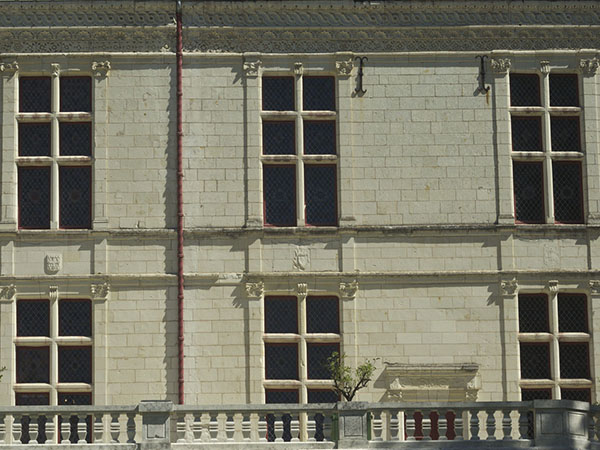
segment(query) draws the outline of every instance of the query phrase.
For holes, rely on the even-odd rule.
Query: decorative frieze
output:
[[[8,285],[0,286],[0,300],[6,301],[10,301],[13,300],[16,294],[16,287],[13,283]]]
[[[354,299],[358,291],[358,284],[357,280],[354,280],[350,282],[341,282],[339,288],[341,297],[347,299]]]
[[[600,66],[600,59],[596,57],[589,59],[581,59],[579,65],[581,71],[584,76],[595,76]]]
[[[247,282],[245,285],[246,295],[251,298],[261,298],[264,294],[264,283],[261,281],[257,282]]]
[[[91,284],[90,288],[92,299],[97,300],[106,300],[110,292],[110,283],[106,282],[101,283]]]

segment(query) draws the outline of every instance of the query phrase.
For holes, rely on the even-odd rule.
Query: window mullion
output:
[[[302,384],[300,391],[300,397],[299,399],[300,403],[307,403],[308,401],[307,397],[306,382],[308,378],[308,362],[307,353],[306,334],[307,330],[306,321],[306,300],[307,296],[304,294],[298,294],[298,330],[300,335],[299,350],[299,377]]]
[[[57,298],[50,297],[50,336],[51,340],[50,349],[50,383],[51,387],[50,394],[50,404],[54,405],[58,404],[58,394],[56,389],[58,382],[58,349],[57,338],[59,333],[58,318],[59,307]]]
[[[558,384],[558,381],[560,377],[560,360],[558,336],[559,329],[558,322],[558,292],[551,290],[549,297],[550,319],[550,331],[552,335],[550,358],[551,368],[551,375],[554,382],[552,399],[560,399],[560,388]]]
[[[58,114],[60,110],[60,79],[57,73],[54,73],[51,80],[51,110],[52,114],[51,125],[51,156],[53,159],[51,170],[51,174],[50,217],[51,221],[50,228],[55,229],[59,228],[59,207],[58,203],[59,193],[58,175],[59,171],[56,158],[59,154],[59,127]]]
[[[544,199],[546,206],[545,210],[546,214],[545,222],[553,224],[555,221],[553,194],[552,162],[551,147],[552,149],[551,134],[551,126],[549,110],[550,104],[550,96],[549,71],[543,71],[541,79],[542,87],[542,91],[541,98],[544,111],[542,119],[543,121],[542,131],[543,135],[543,149],[545,153],[544,168],[544,184],[545,188]]]
[[[304,138],[302,113],[303,109],[303,83],[302,76],[298,75],[296,78],[296,82],[295,101],[297,113],[295,121],[296,125],[296,180],[297,178],[296,194],[297,226],[303,227],[306,223],[305,213],[304,165],[303,163],[304,147]]]

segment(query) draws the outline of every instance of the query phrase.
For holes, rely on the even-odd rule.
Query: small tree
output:
[[[351,368],[345,364],[345,354],[341,354],[334,352],[327,360],[326,366],[329,370],[331,377],[334,382],[334,386],[332,388],[338,395],[342,395],[346,401],[352,401],[358,390],[366,387],[371,380],[375,367],[371,360],[367,360],[356,368],[353,373]]]

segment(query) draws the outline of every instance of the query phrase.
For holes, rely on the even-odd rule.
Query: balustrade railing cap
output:
[[[161,412],[161,413],[173,411],[173,407],[174,405],[172,401],[162,400],[144,400],[139,403],[138,411],[141,413],[146,413]]]
[[[351,410],[355,411],[359,410],[365,410],[369,409],[370,404],[367,402],[349,401],[351,402],[338,402],[336,405],[336,409],[339,410]]]
[[[591,406],[589,403],[580,401],[572,400],[533,400],[533,409],[572,409],[589,411]]]

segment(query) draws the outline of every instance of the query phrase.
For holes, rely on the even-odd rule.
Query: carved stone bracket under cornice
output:
[[[111,65],[110,61],[93,61],[91,67],[92,73],[93,73],[95,77],[100,78],[106,77],[111,69]]]
[[[510,58],[492,58],[490,61],[490,65],[492,69],[495,73],[504,74],[506,74],[509,70],[511,66],[512,62]]]
[[[243,65],[243,69],[246,76],[247,77],[258,77],[260,69],[262,65],[262,61],[259,59],[252,61],[244,61]]]
[[[0,301],[12,301],[14,298],[16,294],[16,287],[13,283],[8,285],[0,286]]]
[[[54,286],[49,286],[48,293],[50,301],[57,301],[58,299],[58,286]]]
[[[540,71],[544,74],[548,74],[550,71],[550,61],[546,60],[541,60],[540,63]]]
[[[590,280],[589,283],[590,291],[592,295],[600,295],[600,280]]]
[[[19,66],[17,62],[18,61],[14,61],[11,63],[0,62],[0,72],[4,73],[13,74],[19,70]]]
[[[54,77],[58,77],[60,74],[60,64],[54,63],[52,64],[51,65],[51,75]]]
[[[253,298],[261,298],[264,294],[264,283],[261,281],[257,282],[246,282],[245,286],[246,294],[248,297]]]
[[[341,282],[339,288],[341,297],[345,299],[353,299],[355,298],[359,288],[357,280],[354,280],[350,282]]]
[[[502,280],[500,283],[501,291],[503,296],[511,296],[515,295],[516,292],[518,287],[518,283],[516,279],[514,278],[510,280]]]
[[[295,62],[294,65],[293,70],[295,75],[299,76],[303,74],[303,63],[301,62]]]
[[[548,288],[551,293],[557,293],[559,289],[559,284],[558,280],[549,280],[548,283]]]
[[[600,59],[596,57],[589,59],[580,59],[579,67],[583,75],[588,77],[595,76],[600,66]]]
[[[90,288],[92,299],[97,300],[107,300],[110,292],[110,284],[107,282],[103,282],[101,283],[91,284]]]
[[[336,60],[336,72],[338,76],[343,77],[348,77],[350,76],[354,66],[354,61],[353,63],[352,55],[348,55],[348,59]]]
[[[308,293],[308,287],[306,283],[298,283],[297,288],[297,294],[299,298],[300,299],[304,299],[307,297]]]

